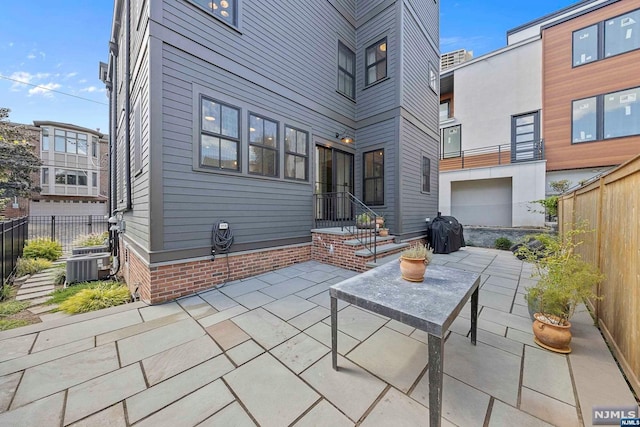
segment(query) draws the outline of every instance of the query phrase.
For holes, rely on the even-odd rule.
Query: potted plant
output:
[[[400,267],[402,278],[408,281],[415,282],[423,282],[425,271],[433,256],[433,250],[427,245],[419,243],[403,251],[400,258]]]
[[[388,228],[385,227],[385,223],[384,218],[380,217],[382,220],[381,224],[377,224],[378,228],[378,233],[380,237],[386,237],[389,235],[389,231]]]
[[[596,267],[586,262],[575,252],[575,248],[581,244],[577,237],[588,232],[583,226],[578,226],[561,236],[539,235],[533,237],[542,242],[544,246],[533,249],[525,244],[517,251],[536,266],[534,277],[539,277],[538,283],[526,290],[525,298],[530,306],[535,308],[533,327],[534,341],[542,347],[560,353],[568,353],[572,350],[569,345],[572,337],[569,320],[573,315],[577,306],[586,299],[599,299],[593,288],[605,278]]]
[[[367,213],[363,213],[356,216],[356,224],[357,228],[374,228],[375,224],[372,220],[371,216]]]

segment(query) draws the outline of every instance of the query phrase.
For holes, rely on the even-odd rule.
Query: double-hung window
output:
[[[285,178],[303,181],[308,180],[308,176],[309,136],[307,132],[289,126],[285,126]]]
[[[442,158],[446,158],[461,157],[461,125],[457,125],[455,126],[449,127],[442,130]]]
[[[277,135],[278,123],[259,116],[254,114],[249,114],[249,173],[273,177],[278,176],[278,137]]]
[[[226,170],[239,171],[240,117],[240,109],[209,98],[202,97],[201,102],[200,150],[200,162],[201,166]]]
[[[41,151],[45,151],[43,152],[49,151],[49,129],[45,127],[43,128],[42,129],[42,142]]]
[[[364,203],[372,206],[384,204],[384,150],[381,149],[364,153],[364,172],[363,181],[364,185],[363,198]]]
[[[195,3],[218,19],[232,26],[237,26],[238,24],[237,16],[238,12],[238,0],[191,0],[192,3]]]
[[[338,91],[351,99],[355,99],[355,53],[352,51],[341,42],[338,42]]]
[[[438,75],[434,66],[430,61],[429,64],[429,85],[432,90],[437,93]]]
[[[365,78],[365,84],[370,85],[387,77],[387,39],[386,37],[367,48],[365,54],[365,67],[366,71]]]
[[[422,192],[429,193],[430,191],[430,181],[431,171],[430,158],[426,156],[423,156],[422,161]]]

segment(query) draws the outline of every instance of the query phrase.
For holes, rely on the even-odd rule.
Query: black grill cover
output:
[[[449,216],[438,216],[432,220],[427,229],[427,235],[429,242],[435,253],[440,254],[447,254],[458,250],[465,245],[463,234],[463,226],[459,223],[455,217]]]

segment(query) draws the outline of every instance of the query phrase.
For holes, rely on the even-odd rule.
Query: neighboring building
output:
[[[441,66],[440,70],[443,71],[447,69],[473,59],[473,51],[468,51],[464,49],[460,49],[451,52],[443,53],[441,56]]]
[[[530,203],[552,193],[548,183],[565,179],[576,185],[599,174],[637,154],[640,140],[640,74],[635,69],[640,62],[640,3],[636,0],[586,0],[509,31],[508,46],[441,72],[440,126],[442,138],[440,172],[440,211],[455,216],[464,224],[487,226],[542,226],[545,220],[539,205]]]
[[[108,141],[106,136],[98,131],[85,128],[70,124],[48,121],[34,121],[34,127],[38,129],[40,136],[37,141],[36,150],[42,161],[39,178],[41,193],[33,196],[29,203],[29,216],[102,215],[108,215]]]
[[[312,2],[263,0],[190,1],[186,0],[116,1],[109,64],[101,64],[101,72],[110,94],[114,211],[122,221],[122,272],[131,287],[137,287],[144,301],[159,302],[222,283],[228,277],[238,278],[310,258],[314,217],[324,217],[323,209],[314,206],[314,195],[349,191],[386,219],[388,227],[400,239],[418,238],[425,234],[425,217],[436,215],[438,187],[438,3],[413,0],[321,0]],[[234,236],[229,277],[223,256],[211,262],[212,228],[220,220],[227,221]]]

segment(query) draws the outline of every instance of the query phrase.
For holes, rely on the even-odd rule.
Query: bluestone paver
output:
[[[28,354],[36,338],[36,334],[30,334],[7,339],[0,342],[0,362],[2,362],[19,357],[23,356]]]
[[[366,427],[389,426],[400,427],[409,427],[428,424],[429,414],[428,409],[391,387],[385,394],[380,401],[367,416],[360,426]]]
[[[289,279],[289,277],[280,273],[277,271],[275,272],[267,273],[259,276],[256,278],[267,283],[270,285],[274,285],[285,281]]]
[[[112,406],[70,425],[70,427],[127,427],[123,403],[119,403]]]
[[[62,421],[62,415],[64,403],[64,392],[60,392],[8,412],[0,413],[0,426],[22,427],[45,426],[59,426]]]
[[[339,371],[335,371],[332,367],[330,353],[315,364],[302,373],[301,377],[324,397],[343,412],[354,422],[360,419],[365,412],[380,395],[386,387],[385,383],[343,357],[338,356]]]
[[[319,322],[305,330],[304,332],[329,348],[331,348],[331,327],[323,322]],[[338,354],[344,355],[351,351],[356,346],[361,342],[347,335],[340,331],[338,331]]]
[[[134,423],[154,412],[159,410],[175,401],[212,382],[234,369],[234,367],[224,355],[220,355],[188,370],[151,387],[137,394],[126,399],[129,422]]]
[[[477,340],[489,345],[510,353],[515,355],[522,358],[523,352],[523,345],[518,341],[513,340],[493,333],[482,330],[478,330],[477,336]]]
[[[22,372],[16,372],[16,373],[3,376],[0,377],[0,413],[8,410],[10,404],[17,387],[22,376]]]
[[[219,291],[220,290],[213,290],[198,294],[200,298],[201,298],[214,307],[216,310],[221,311],[226,310],[239,304],[235,301]]]
[[[426,345],[391,329],[383,327],[348,354],[347,358],[405,393],[411,388],[425,368],[428,361],[428,349]]]
[[[328,292],[329,287],[333,284],[333,282],[337,283],[345,279],[336,276],[336,280],[332,280],[319,283],[303,290],[295,294],[296,295],[302,298],[308,299],[323,292]]]
[[[51,292],[53,290],[43,290],[45,291],[40,291],[16,295],[15,300],[20,301],[24,301],[38,298],[48,296]]]
[[[182,308],[176,301],[167,303],[156,305],[146,307],[139,310],[140,314],[144,320],[144,321],[148,321],[175,314],[182,312]]]
[[[487,290],[482,289],[479,293],[479,305],[493,308],[502,311],[509,312],[511,308],[513,300],[513,295],[508,296],[503,294],[494,292]]]
[[[415,328],[395,320],[390,320],[389,322],[385,324],[385,326],[391,329],[401,333],[405,335],[410,336],[415,330]]]
[[[330,316],[330,310],[320,306],[316,306],[316,307],[289,320],[288,323],[301,330],[303,330],[324,319]]]
[[[253,359],[266,351],[261,347],[253,340],[249,340],[231,349],[226,352],[227,356],[238,366],[239,366]]]
[[[70,388],[68,392],[64,420],[65,425],[74,422],[117,403],[145,389],[146,387],[145,381],[139,364],[134,364],[99,377]]]
[[[181,344],[142,360],[142,364],[145,371],[147,380],[150,385],[154,385],[162,381],[197,365],[218,355],[222,352],[212,339],[207,334],[198,338]]]
[[[320,397],[315,391],[288,370],[271,355],[267,353],[227,374],[223,377],[227,383],[260,425],[266,427],[277,427],[290,424],[317,401]]]
[[[207,333],[212,337],[221,348],[225,351],[238,345],[250,339],[251,337],[243,331],[243,330],[230,320],[226,320],[206,328]]]
[[[232,319],[233,322],[241,328],[263,347],[269,350],[300,332],[293,327],[274,315],[261,308],[259,308],[243,314]]]
[[[289,296],[279,299],[263,306],[263,308],[274,314],[284,320],[288,320],[303,313],[312,309],[317,306],[317,305],[295,295],[289,295]]]
[[[315,283],[320,283],[335,278],[336,274],[332,271],[331,272],[325,271],[318,270],[310,272],[304,275],[304,278]]]
[[[198,321],[202,327],[206,328],[221,322],[225,321],[241,314],[247,312],[247,309],[243,306],[237,304],[229,308],[222,310],[217,313],[198,319]]]
[[[580,423],[578,417],[576,408],[546,395],[530,389],[526,387],[522,387],[520,409],[554,425],[565,427],[579,427]],[[587,424],[590,424],[590,420],[587,420]]]
[[[94,347],[94,339],[90,338],[87,338],[71,343],[39,352],[30,354],[16,358],[0,363],[0,375],[5,375],[11,373],[16,372],[54,360],[80,352]]]
[[[240,304],[250,310],[251,310],[269,303],[275,301],[275,299],[259,291],[255,291],[234,298],[236,302]]]
[[[295,373],[298,374],[313,364],[330,351],[330,349],[304,333],[300,333],[276,347],[271,349],[270,353],[280,360],[284,364]]]
[[[528,319],[488,307],[484,307],[479,314],[479,319],[485,320],[512,328],[518,329],[525,332],[531,332],[532,322]]]
[[[189,315],[183,311],[181,312],[147,321],[102,334],[96,336],[96,345],[100,345],[116,341],[156,329],[160,327],[172,324],[181,320],[189,318]]]
[[[212,415],[233,401],[234,397],[225,385],[220,379],[215,381],[184,397],[141,421],[136,425],[140,427],[164,427],[187,426],[194,426]]]
[[[33,401],[113,371],[119,368],[115,345],[109,344],[77,353],[30,368],[26,370],[11,405],[11,409],[15,409]]]
[[[388,321],[377,315],[351,305],[338,312],[338,324],[341,331],[358,340],[363,341],[384,325]],[[330,319],[325,319],[323,322],[330,325]]]
[[[234,298],[244,294],[266,288],[270,286],[269,284],[260,280],[254,278],[252,279],[244,280],[238,283],[231,285],[225,286],[219,289],[222,293],[231,298]]]
[[[180,306],[189,313],[190,316],[196,319],[210,315],[215,314],[219,310],[214,309],[211,305],[197,295],[187,297],[176,300]]]
[[[529,346],[525,346],[522,385],[531,389],[547,395],[564,402],[575,407],[575,402],[572,382],[566,355],[558,354]]]
[[[301,277],[295,277],[280,283],[261,290],[264,293],[272,297],[277,299],[282,298],[288,295],[296,293],[315,285],[317,282],[310,281],[305,278]],[[304,273],[304,277],[308,276]]]
[[[294,427],[319,427],[322,425],[334,427],[351,427],[355,424],[326,400],[322,400],[315,406],[297,422],[294,425]]]
[[[229,405],[210,417],[200,424],[197,427],[255,427],[256,425],[238,402],[234,402]]]
[[[189,318],[139,334],[128,337],[118,341],[118,349],[122,366],[136,362],[168,349],[190,341],[205,334],[205,331],[199,326],[195,320]]]
[[[553,427],[552,425],[533,416],[506,404],[498,400],[495,400],[492,409],[491,415],[488,426],[491,427],[517,426],[522,427]]]

